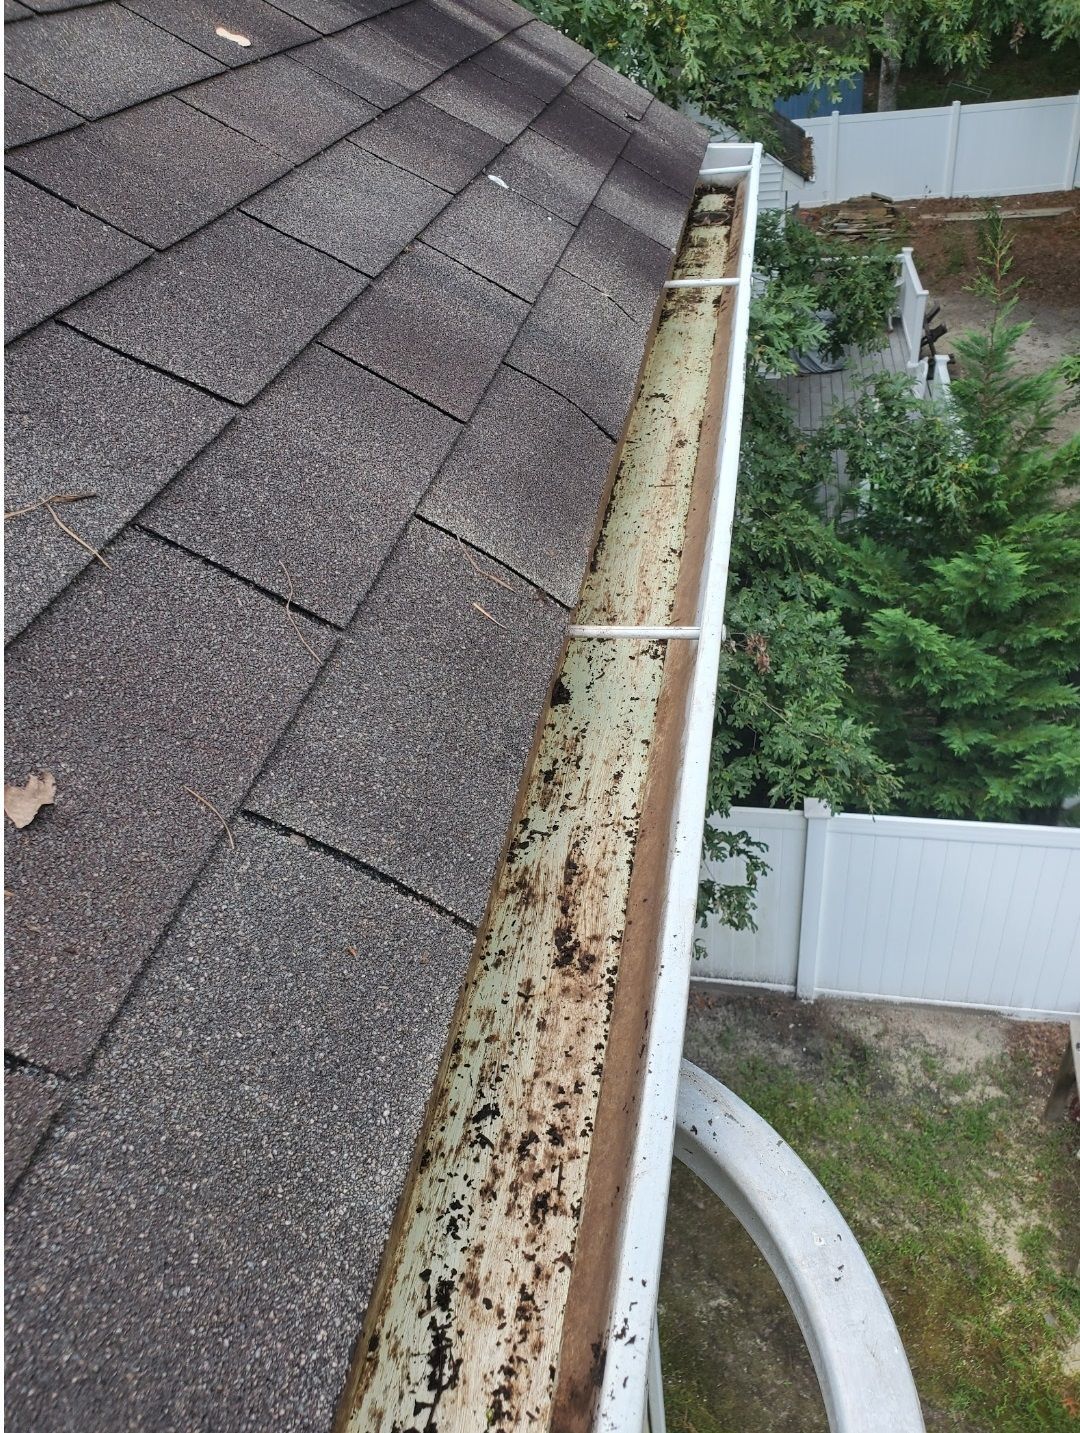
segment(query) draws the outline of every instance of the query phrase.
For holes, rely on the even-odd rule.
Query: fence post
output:
[[[1077,162],[1080,157],[1080,92],[1075,100],[1070,138],[1067,150],[1062,189],[1071,189],[1075,186]]]
[[[950,354],[939,353],[935,354],[933,380],[934,396],[942,401],[951,400],[950,388],[951,380],[949,367],[950,359]]]
[[[838,202],[839,166],[839,133],[840,115],[838,110],[834,109],[831,113],[831,118],[829,140],[829,169],[825,197],[826,202]]]
[[[803,813],[807,821],[804,864],[801,916],[796,981],[796,994],[799,999],[811,1001],[815,998],[828,837],[828,822],[833,812],[826,802],[812,798],[804,798]]]
[[[953,197],[960,125],[961,121],[961,101],[952,101],[949,123],[943,180],[943,197],[949,198]]]

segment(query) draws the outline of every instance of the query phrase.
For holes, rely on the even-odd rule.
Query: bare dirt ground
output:
[[[685,1053],[763,1112],[814,1168],[855,1230],[894,1310],[921,1392],[928,1429],[961,1433],[1024,1433],[1079,1428],[1080,1286],[1072,1276],[1080,1250],[1080,1180],[1076,1125],[1047,1128],[1039,1118],[1067,1037],[1066,1026],[1021,1024],[991,1015],[913,1006],[831,1001],[805,1005],[784,996],[720,994],[713,990],[692,996]],[[809,1356],[783,1295],[753,1244],[719,1202],[683,1168],[675,1167],[660,1302],[665,1396],[671,1433],[815,1433],[828,1427]]]
[[[1032,325],[1016,346],[1021,373],[1042,371],[1066,355],[1080,351],[1080,196],[1075,190],[1057,193],[1007,197],[997,201],[1004,215],[1016,210],[1067,208],[1069,213],[1052,218],[1016,220],[1008,226],[1014,242],[1012,278],[1023,280],[1014,320]],[[980,213],[986,208],[986,200],[954,199],[897,204],[902,242],[912,246],[916,265],[933,303],[941,303],[940,319],[950,330],[937,347],[951,354],[956,338],[966,330],[983,326],[990,316],[990,306],[966,291],[977,271],[979,223],[944,223],[939,215],[965,212]],[[1058,443],[1080,429],[1080,407],[1063,413],[1053,432]]]

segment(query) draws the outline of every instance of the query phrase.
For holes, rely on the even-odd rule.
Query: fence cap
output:
[[[804,816],[808,818],[827,818],[833,815],[832,809],[826,801],[810,797],[804,798],[803,807]]]

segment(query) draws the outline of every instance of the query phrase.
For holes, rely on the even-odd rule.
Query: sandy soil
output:
[[[665,1377],[681,1380],[681,1389],[668,1389],[669,1427],[683,1433],[812,1433],[828,1428],[814,1372],[798,1327],[770,1270],[733,1217],[684,1168],[675,1166],[661,1292],[661,1341],[670,1351]],[[781,995],[719,994],[715,988],[692,995],[685,1047],[687,1057],[722,1080],[731,1081],[741,1062],[758,1058],[814,1079],[838,1044],[870,1047],[883,1059],[882,1076],[892,1090],[910,1090],[913,1101],[930,1089],[948,1099],[951,1080],[972,1076],[962,1100],[999,1096],[986,1071],[1007,1056],[1026,1072],[1025,1119],[1038,1122],[1067,1034],[1067,1026],[1023,1024],[988,1014],[873,1002],[820,1001],[809,1005]],[[928,1428],[960,1433],[992,1433],[991,1428],[967,1421],[958,1411],[925,1407]],[[991,1231],[1005,1251],[1012,1247],[1014,1231],[996,1223]]]

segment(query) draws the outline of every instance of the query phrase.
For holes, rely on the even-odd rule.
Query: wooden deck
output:
[[[876,352],[864,354],[849,350],[845,367],[837,372],[822,374],[801,374],[776,380],[777,388],[787,396],[798,426],[805,431],[813,431],[821,427],[834,405],[850,403],[858,394],[862,378],[880,372],[891,372],[902,374],[906,372],[905,343],[898,324],[891,332],[882,335],[884,345]]]

